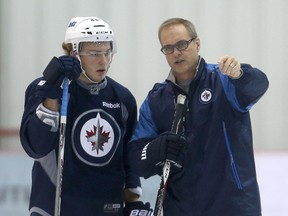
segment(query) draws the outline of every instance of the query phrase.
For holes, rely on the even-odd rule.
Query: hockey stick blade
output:
[[[170,162],[166,160],[164,165],[163,168],[163,172],[161,178],[160,187],[158,190],[154,211],[154,216],[159,216],[161,215],[162,207],[166,189],[167,184],[171,166]],[[175,111],[172,126],[171,131],[178,134],[180,131],[178,130],[182,128],[183,119],[185,112],[186,107],[185,105],[186,101],[186,97],[187,96],[179,94],[177,98],[177,102],[175,106]]]

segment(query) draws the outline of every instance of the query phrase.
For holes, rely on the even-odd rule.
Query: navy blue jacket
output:
[[[129,90],[107,76],[107,85],[96,94],[90,94],[89,90],[82,87],[75,81],[71,82],[69,89],[70,94],[67,119],[63,177],[62,192],[61,215],[77,216],[82,215],[88,216],[101,215],[122,215],[123,189],[140,187],[140,178],[132,173],[126,158],[127,144],[131,137],[137,121],[137,108],[135,99]],[[36,93],[36,87],[39,81],[44,78],[40,78],[33,81],[27,88],[25,98],[25,108],[22,119],[20,132],[22,145],[29,156],[35,159],[32,174],[32,185],[30,201],[30,212],[37,212],[43,215],[53,215],[54,210],[55,190],[57,166],[57,157],[59,141],[59,130],[55,132],[50,132],[51,127],[41,121],[36,115],[35,110],[43,100]]]
[[[132,150],[130,157],[134,161],[133,168],[137,173],[146,178],[156,174],[162,175],[162,169],[149,162],[149,158],[141,161],[141,155],[143,147],[160,134],[171,129],[176,99],[178,94],[186,94],[188,99],[188,107],[184,125],[184,132],[188,142],[182,171],[170,173],[163,210],[165,216],[250,216],[261,216],[260,198],[256,176],[252,140],[252,136],[249,110],[267,90],[269,84],[266,75],[259,70],[247,64],[240,64],[244,74],[238,79],[232,79],[222,74],[217,65],[207,64],[204,59],[200,59],[196,76],[190,84],[188,95],[178,86],[169,80],[155,86],[149,93],[140,109],[139,121],[130,144]]]

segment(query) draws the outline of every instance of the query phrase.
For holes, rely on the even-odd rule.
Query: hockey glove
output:
[[[147,160],[150,160],[153,164],[158,165],[163,165],[165,160],[166,160],[170,161],[173,166],[173,167],[178,168],[175,170],[178,170],[182,168],[184,157],[184,149],[187,145],[187,143],[186,139],[183,135],[179,135],[172,132],[165,132],[149,143],[146,147]]]
[[[61,86],[64,78],[66,77],[70,80],[74,80],[77,79],[82,71],[80,63],[75,57],[69,56],[62,56],[58,58],[55,57],[54,56],[45,69],[43,73],[45,80],[41,80],[38,84],[36,90],[37,88],[37,94],[42,97],[45,98],[49,98],[53,99],[60,98],[62,93],[62,91]]]
[[[72,56],[65,55],[60,57],[59,56],[59,60],[62,64],[64,68],[64,76],[68,78],[68,79],[72,81],[73,80],[77,80],[80,75],[82,71],[80,63],[80,61],[76,58]],[[63,79],[62,80],[63,82]]]
[[[126,216],[152,216],[152,212],[153,212],[152,208],[150,208],[150,204],[148,201],[145,205],[143,202],[139,201],[134,201],[136,202],[133,202],[126,204],[123,210],[123,215]]]

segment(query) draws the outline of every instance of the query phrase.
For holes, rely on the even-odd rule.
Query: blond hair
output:
[[[72,43],[67,43],[63,42],[62,44],[62,48],[64,51],[66,55],[71,55],[73,51],[73,47]]]

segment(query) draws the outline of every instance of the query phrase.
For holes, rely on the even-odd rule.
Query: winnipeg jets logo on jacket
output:
[[[90,111],[85,112],[77,118],[73,127],[72,132],[72,146],[74,151],[78,158],[88,165],[95,166],[103,166],[109,163],[113,156],[119,144],[120,136],[120,129],[114,118],[106,112],[100,109],[88,110]]]
[[[202,91],[200,95],[200,102],[206,104],[210,102],[212,98],[212,90],[211,90],[207,88],[206,88],[203,90]]]

